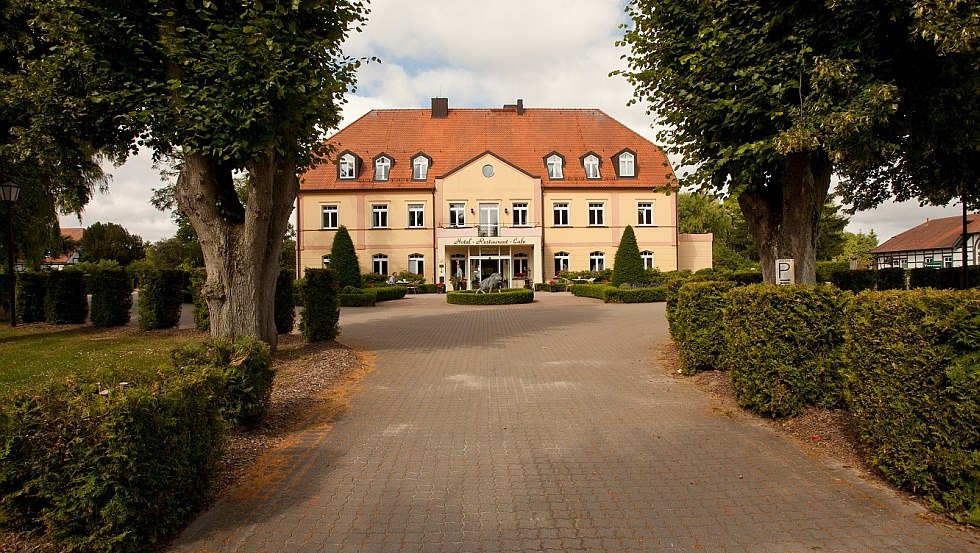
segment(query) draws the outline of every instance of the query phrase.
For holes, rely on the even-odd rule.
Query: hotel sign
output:
[[[480,237],[478,238],[470,237],[468,238],[458,238],[453,241],[452,245],[463,246],[514,245],[523,245],[527,244],[525,237]]]

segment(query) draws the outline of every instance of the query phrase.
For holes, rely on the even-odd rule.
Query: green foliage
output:
[[[843,232],[844,242],[842,251],[834,260],[848,262],[853,259],[865,266],[870,265],[873,261],[873,257],[870,252],[878,246],[878,238],[872,229],[868,234]]]
[[[575,284],[570,288],[573,295],[581,297],[588,297],[602,300],[606,303],[650,303],[667,301],[667,290],[664,286],[648,288],[636,288],[622,287],[618,288],[608,284]]]
[[[172,328],[178,324],[181,306],[183,284],[185,277],[184,271],[164,269],[151,272],[145,275],[138,293],[138,324],[140,329],[145,330]]]
[[[202,267],[189,270],[190,287],[192,298],[195,327],[198,331],[208,331],[210,328],[210,312],[207,302],[202,293],[203,287],[206,281],[207,275],[206,270]]]
[[[148,259],[140,259],[142,260],[135,261],[126,266],[126,269],[129,274],[134,287],[135,288],[139,288],[142,284],[148,274],[149,274],[159,269],[157,267],[153,262]]]
[[[847,271],[851,269],[848,261],[816,261],[816,277],[817,283],[828,283],[832,282],[832,275],[837,272]]]
[[[268,411],[275,372],[272,367],[272,356],[268,345],[254,338],[248,337],[240,337],[234,340],[222,337],[210,338],[200,345],[187,347],[174,351],[175,364],[181,366],[212,367],[217,369],[223,377],[224,391],[221,407],[221,412],[226,421],[245,427],[255,427],[260,423]]]
[[[908,273],[903,267],[892,267],[888,268],[878,269],[876,281],[878,290],[903,290],[907,289],[907,283]]]
[[[339,305],[343,307],[365,307],[370,306],[372,307],[376,305],[376,296],[372,294],[359,293],[341,293],[339,296]]]
[[[724,314],[725,351],[721,358],[723,368],[729,371],[739,404],[768,417],[780,417],[796,414],[809,405],[836,407],[842,400],[841,350],[844,339],[844,308],[847,295],[832,287],[752,285],[733,289],[727,293]]]
[[[931,498],[937,508],[948,511],[961,520],[980,525],[980,393],[980,295],[977,291],[955,292],[921,290],[866,293],[856,296],[847,310],[846,320],[849,405],[856,418],[861,440],[873,463],[891,482]]]
[[[145,257],[144,243],[141,237],[129,234],[127,230],[118,224],[97,222],[86,228],[79,243],[80,251],[80,260],[84,262],[95,262],[103,260],[113,260],[124,266],[135,260]]]
[[[125,269],[120,267],[99,270],[91,273],[91,286],[92,290],[91,303],[91,321],[94,326],[121,326],[127,324],[131,319],[132,295],[132,287],[130,279]]]
[[[18,321],[22,323],[36,323],[45,321],[45,307],[46,287],[48,274],[43,272],[25,272],[17,274],[16,280],[16,291],[15,298]]]
[[[623,232],[615,257],[611,283],[614,287],[623,284],[637,284],[645,281],[645,272],[633,229],[630,225],[627,225]]]
[[[722,313],[725,293],[735,287],[734,283],[726,281],[707,281],[703,282],[689,282],[680,286],[677,292],[677,301],[671,330],[684,364],[683,370],[685,374],[693,374],[700,371],[720,368],[720,357],[725,350],[726,341]]]
[[[341,225],[334,236],[330,257],[330,268],[337,272],[339,287],[350,286],[360,287],[361,283],[360,267],[355,248],[347,228]]]
[[[407,289],[402,286],[379,286],[362,289],[363,293],[374,296],[375,301],[379,302],[395,300],[404,298],[407,293]]]
[[[818,232],[816,242],[816,260],[829,260],[836,259],[843,254],[846,241],[844,230],[849,220],[840,213],[840,209],[831,193],[827,198],[823,206],[817,228]]]
[[[293,287],[295,279],[295,273],[290,269],[281,269],[276,283],[275,316],[275,325],[279,334],[288,334],[293,330],[295,322],[295,313],[294,292]]]
[[[359,286],[364,287],[383,285],[387,283],[388,275],[382,275],[378,273],[370,272],[372,273],[364,273],[361,277],[361,281]],[[358,287],[358,284],[353,285]]]
[[[962,289],[962,267],[945,267],[940,269],[914,268],[909,271],[909,288],[958,289]],[[973,288],[980,287],[980,266],[967,266],[967,288]]]
[[[84,277],[82,272],[70,268],[65,270],[51,272],[47,279],[45,302],[45,315],[47,323],[56,324],[84,324],[88,315],[88,308]]]
[[[300,331],[307,342],[325,341],[335,338],[339,332],[339,300],[338,273],[332,269],[316,269],[306,268],[304,275],[303,298],[303,309]]]
[[[217,408],[222,392],[220,375],[212,369],[162,367],[153,379],[130,380],[124,389],[117,378],[108,381],[68,380],[26,392],[0,406],[0,520],[6,526],[42,531],[66,550],[113,552],[143,551],[162,546],[202,507],[209,493],[213,476],[217,473],[224,446],[225,427]]]
[[[727,278],[739,285],[759,284],[763,283],[763,276],[760,271],[754,270],[756,271],[738,271],[731,273]]]
[[[293,286],[294,292],[294,305],[301,306],[299,305],[304,305],[303,293],[303,289],[305,284],[305,278],[297,278],[294,282]]]
[[[503,305],[532,303],[534,298],[534,292],[530,290],[522,288],[512,288],[510,289],[503,289],[499,292],[487,293],[478,293],[472,290],[460,291],[455,291],[447,293],[447,303],[458,305]]]
[[[842,271],[836,271],[831,274],[831,283],[836,287],[842,290],[857,292],[875,289],[877,274],[875,271],[864,269],[849,269]]]

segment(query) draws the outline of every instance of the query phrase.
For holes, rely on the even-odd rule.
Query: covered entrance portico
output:
[[[522,287],[533,282],[541,273],[541,250],[540,239],[524,237],[467,237],[441,239],[438,247],[439,265],[445,268],[446,279],[451,282],[456,278],[460,283],[458,289],[471,289],[478,285],[479,280],[487,277],[494,273],[500,273],[505,287]]]

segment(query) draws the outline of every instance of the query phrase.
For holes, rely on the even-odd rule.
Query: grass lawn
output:
[[[128,327],[106,329],[87,326],[60,326],[39,324],[14,327],[0,326],[0,399],[27,387],[39,387],[48,381],[75,375],[88,375],[105,376],[108,382],[113,379],[137,381],[140,374],[146,374],[167,363],[173,348],[205,339],[207,334],[188,330],[143,331]]]

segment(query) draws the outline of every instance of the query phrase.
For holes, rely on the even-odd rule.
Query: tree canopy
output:
[[[141,237],[137,235],[131,235],[123,226],[113,223],[105,223],[97,222],[86,228],[79,243],[80,249],[80,260],[84,262],[97,262],[103,260],[113,260],[124,266],[134,261],[145,257],[145,245]]]

